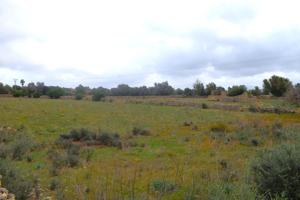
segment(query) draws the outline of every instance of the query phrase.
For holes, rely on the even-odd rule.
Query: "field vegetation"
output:
[[[20,199],[31,197],[42,199],[49,196],[55,199],[227,199],[284,198],[297,199],[290,186],[285,184],[294,183],[299,186],[298,178],[279,184],[276,176],[281,167],[298,171],[299,155],[298,149],[300,125],[300,116],[298,107],[283,100],[250,98],[246,96],[237,98],[216,96],[204,98],[164,97],[106,97],[101,103],[87,100],[78,101],[70,99],[53,100],[49,99],[9,98],[1,98],[0,104],[1,138],[0,152],[1,158],[0,172],[3,177],[3,184]],[[252,112],[248,109],[252,106],[267,108],[274,107],[294,112]],[[276,168],[268,174],[264,174],[269,163]],[[265,151],[272,152],[275,148],[275,154],[264,154]],[[291,158],[283,155],[291,152]],[[271,159],[277,154],[282,156]],[[281,162],[287,163],[282,167]]]
[[[197,80],[192,88],[175,89],[166,82],[155,83],[153,87],[132,87],[122,84],[115,88],[108,89],[100,87],[91,89],[81,85],[73,89],[56,86],[46,86],[42,83],[29,83],[26,87],[24,79],[20,82],[22,86],[11,86],[0,84],[0,92],[5,95],[0,98],[0,173],[2,177],[2,184],[19,199],[94,199],[131,200],[172,199],[185,200],[208,199],[213,200],[222,199],[243,199],[247,200],[258,199],[300,199],[299,193],[300,153],[299,148],[300,134],[299,84],[293,85],[287,78],[275,76],[263,81],[263,89],[256,87],[250,91],[243,85],[230,87],[226,90],[212,82],[206,85]]]

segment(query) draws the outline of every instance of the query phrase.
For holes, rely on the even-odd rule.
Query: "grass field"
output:
[[[29,179],[37,178],[43,196],[50,196],[54,199],[184,199],[253,199],[255,195],[255,189],[251,181],[250,164],[259,150],[273,147],[282,143],[292,143],[298,140],[297,134],[300,129],[300,114],[296,107],[281,100],[271,99],[238,100],[223,102],[215,99],[151,97],[147,98],[123,97],[117,97],[105,102],[95,102],[89,101],[13,98],[0,98],[0,126],[29,136],[39,147],[27,153],[31,159],[12,160],[13,165],[22,170],[22,174]],[[58,147],[55,144],[60,135],[81,128],[85,128],[96,132],[100,130],[119,134],[122,144],[121,148],[102,146],[90,146],[80,145],[80,164],[74,167],[62,167],[57,175],[50,174],[50,169],[53,161],[49,157],[48,152]],[[249,104],[255,105],[284,107],[296,110],[294,114],[259,113],[247,111]],[[148,130],[149,135],[133,135],[132,131],[134,127]],[[273,127],[284,130],[284,135],[277,135]],[[50,189],[50,185],[55,181],[59,182],[58,187]],[[239,109],[232,109],[223,105],[237,106]],[[203,103],[208,104],[208,109],[201,108]],[[90,158],[86,159],[88,151]]]

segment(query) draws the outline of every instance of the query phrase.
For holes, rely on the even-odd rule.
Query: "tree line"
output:
[[[288,78],[287,78],[274,75],[268,79],[263,80],[262,88],[257,86],[252,89],[248,90],[245,85],[234,85],[225,89],[224,87],[218,86],[213,82],[209,83],[205,85],[197,79],[192,87],[183,89],[179,88],[176,89],[170,85],[167,81],[159,83],[154,83],[154,85],[150,87],[145,86],[135,87],[131,87],[126,84],[120,84],[116,87],[110,89],[102,87],[95,88],[91,88],[87,86],[79,85],[75,88],[66,88],[58,86],[47,86],[42,82],[35,83],[31,82],[25,85],[25,80],[20,80],[20,85],[16,84],[11,86],[0,83],[0,94],[9,94],[15,97],[22,97],[26,96],[30,98],[38,98],[43,95],[46,95],[54,99],[63,96],[74,96],[78,101],[86,96],[91,95],[95,101],[101,100],[105,96],[166,96],[170,95],[193,96],[204,96],[225,94],[228,96],[237,96],[246,92],[251,95],[255,96],[266,95],[272,95],[277,97],[290,96],[296,99],[300,99],[300,83],[294,85]]]

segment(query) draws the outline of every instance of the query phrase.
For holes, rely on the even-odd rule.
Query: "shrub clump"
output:
[[[150,130],[146,128],[144,128],[134,127],[132,131],[132,134],[135,136],[140,135],[145,136],[149,136],[150,134]]]
[[[161,194],[164,194],[174,192],[176,189],[176,185],[175,183],[164,180],[154,180],[151,184],[151,186],[152,190]]]
[[[256,161],[253,162],[251,168],[253,176],[253,179],[256,185],[257,189],[260,194],[265,195],[265,199],[271,199],[280,196],[291,200],[300,199],[300,150],[299,146],[291,145],[284,145],[270,151],[265,151],[260,154],[259,155]]]
[[[217,123],[219,124],[215,124],[210,127],[210,130],[213,132],[224,132],[228,131],[228,128],[225,124],[221,123]]]
[[[64,134],[60,135],[60,139],[65,140],[69,140],[75,142],[81,142],[82,144],[91,145],[99,145],[115,147],[121,147],[121,143],[119,134],[106,132],[101,131],[98,133],[85,129],[77,129],[79,130],[74,129],[68,134]]]

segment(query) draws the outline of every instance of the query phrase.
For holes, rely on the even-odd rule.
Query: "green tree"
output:
[[[237,96],[242,94],[247,91],[247,89],[245,85],[240,85],[238,86],[234,85],[236,86],[228,87],[228,90],[227,95],[230,96]]]
[[[270,93],[274,96],[280,97],[284,95],[288,90],[291,86],[292,84],[289,80],[289,79],[282,77],[274,75],[269,79],[265,79],[263,82],[264,93]]]
[[[25,83],[24,79],[23,78],[22,80],[21,78],[20,83],[22,86],[23,88]]]
[[[213,92],[214,91],[217,89],[216,84],[212,82],[206,85],[206,93],[207,95],[211,95]]]
[[[262,92],[258,86],[255,86],[255,88],[249,91],[251,95],[252,94],[254,96],[259,96],[263,93]]]
[[[85,87],[80,84],[80,85],[75,88],[75,98],[76,100],[80,100],[84,97],[85,93]]]
[[[101,101],[105,96],[105,92],[102,90],[98,88],[99,89],[94,89],[92,92],[92,100],[95,101]]]
[[[186,96],[192,96],[193,94],[193,93],[192,89],[189,88],[185,88],[183,92],[183,95]]]
[[[47,94],[51,99],[57,99],[64,95],[65,92],[63,88],[56,86],[52,86],[51,88],[50,86]]]
[[[202,83],[198,80],[197,79],[193,86],[195,94],[195,95],[200,96],[202,96],[206,95],[205,90],[203,83]]]

